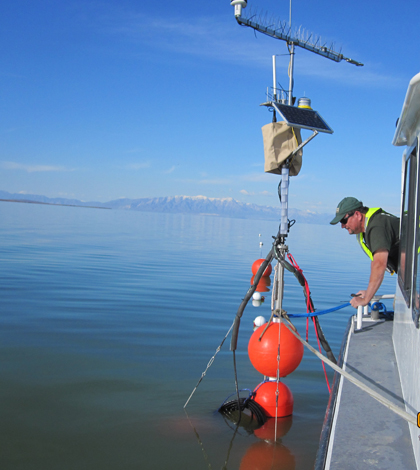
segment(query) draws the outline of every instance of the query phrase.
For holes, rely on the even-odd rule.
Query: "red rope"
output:
[[[331,390],[328,378],[326,371],[325,365],[323,361],[321,361],[325,376],[328,389],[330,394],[331,394]],[[315,324],[315,319],[313,319],[316,336],[320,353],[321,353],[321,347],[319,339],[317,330]]]
[[[287,256],[289,260],[292,265],[302,276],[304,280],[305,286],[307,309],[307,313],[313,313],[314,311],[313,307],[311,303],[310,291],[308,283],[301,269],[292,255],[288,253]],[[328,378],[326,371],[324,362],[321,360],[328,389],[331,395],[331,390]],[[317,330],[314,317],[312,319],[314,324],[314,328],[317,340],[320,353],[321,353],[321,345],[319,339]],[[306,342],[308,342],[309,321],[309,317],[307,317],[306,328]]]
[[[309,340],[309,317],[307,317],[306,320],[306,342],[310,341]]]

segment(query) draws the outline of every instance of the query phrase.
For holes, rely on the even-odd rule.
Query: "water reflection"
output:
[[[240,470],[291,470],[295,469],[295,457],[288,447],[282,444],[282,440],[291,429],[294,417],[290,416],[283,418],[270,418],[262,425],[260,425],[254,415],[247,410],[240,413],[237,411],[224,415],[225,421],[234,432],[230,443],[227,457],[223,468],[227,469],[230,453],[232,449],[234,440],[237,434],[239,429],[243,429],[248,433],[253,435],[260,440],[252,444],[247,450],[241,459]]]
[[[289,416],[281,418],[268,418],[266,422],[260,427],[254,431],[254,435],[260,439],[265,441],[269,443],[273,443],[279,440],[284,437],[288,433],[292,426],[293,420],[293,416]]]
[[[3,405],[0,410],[0,437],[5,444],[0,453],[1,470],[42,470],[47,468],[74,469],[88,465],[90,470],[132,470],[140,458],[142,469],[209,469],[192,428],[184,417],[183,404],[231,324],[240,301],[249,286],[250,267],[255,258],[256,221],[210,217],[116,211],[107,211],[9,204],[0,207],[0,256],[2,260],[0,294],[0,386]],[[365,268],[360,248],[327,227],[296,225],[290,238],[291,250],[304,267],[317,309],[333,307],[350,293],[348,285],[364,283]],[[227,341],[188,408],[213,469],[221,469],[226,458],[230,470],[237,470],[242,459],[264,429],[256,427],[249,432],[232,422],[227,426],[219,414],[213,416],[209,411],[217,408],[233,385],[232,359]],[[295,402],[293,426],[277,446],[287,445],[296,456],[296,469],[305,470],[313,465],[328,396],[319,360],[306,354],[301,364],[286,380],[293,392]],[[237,362],[240,386],[258,383],[261,377],[250,365],[246,352],[249,336],[243,330],[239,336]],[[323,329],[334,352],[339,350],[348,315],[342,312],[324,318]],[[302,289],[291,273],[285,272],[285,310],[295,314],[302,311]],[[255,312],[252,306],[244,312],[243,325],[251,334]],[[273,232],[277,225],[269,221],[257,221],[258,231]],[[268,319],[271,313],[270,302],[268,296],[257,312]],[[271,282],[268,277],[258,284],[267,292]],[[304,332],[304,320],[298,319],[295,325]],[[272,245],[268,235],[263,245]]]
[[[294,456],[287,447],[279,443],[268,443],[264,441],[260,441],[251,445],[243,457],[240,465],[239,470],[294,470],[296,465]]]
[[[257,286],[256,291],[259,292],[268,292],[270,291],[269,286],[271,286],[271,281],[270,277],[262,277]],[[252,286],[254,283],[254,281],[255,275],[253,275],[250,282]]]
[[[295,458],[292,452],[281,441],[285,437],[292,427],[293,420],[292,416],[281,418],[268,418],[262,425],[257,416],[248,409],[245,409],[240,412],[235,410],[223,414],[226,423],[233,431],[232,437],[223,469],[227,469],[229,458],[233,445],[236,436],[240,430],[245,430],[248,435],[252,434],[260,440],[252,444],[247,450],[241,459],[240,470],[263,470],[268,469],[272,470],[295,469]]]

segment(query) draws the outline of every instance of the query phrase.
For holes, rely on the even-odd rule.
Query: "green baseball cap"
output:
[[[346,214],[359,208],[363,207],[363,203],[357,199],[353,197],[345,197],[338,205],[336,211],[336,215],[330,223],[332,225],[337,224]]]

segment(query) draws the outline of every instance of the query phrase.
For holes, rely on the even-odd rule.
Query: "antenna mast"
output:
[[[239,24],[250,27],[257,31],[274,38],[286,41],[289,45],[297,46],[310,51],[327,58],[336,62],[340,62],[343,60],[351,64],[358,66],[363,66],[363,64],[357,61],[347,57],[340,53],[334,51],[332,46],[328,47],[326,44],[320,45],[320,38],[316,39],[312,42],[311,38],[312,34],[306,41],[303,37],[299,37],[299,32],[292,34],[291,25],[292,14],[291,5],[291,0],[290,2],[289,25],[284,22],[279,22],[277,27],[273,28],[272,24],[268,25],[261,19],[257,22],[242,16],[242,9],[247,6],[247,0],[232,0],[231,5],[235,7],[235,18]]]
[[[290,0],[289,20],[289,24],[280,20],[274,28],[272,20],[269,24],[266,18],[260,18],[254,21],[255,15],[252,15],[248,18],[242,15],[242,11],[247,5],[247,0],[232,0],[230,5],[234,6],[234,13],[238,24],[249,27],[266,35],[286,42],[288,46],[290,55],[289,76],[288,105],[293,105],[293,82],[295,46],[305,49],[339,63],[343,60],[351,64],[358,66],[363,66],[363,64],[350,58],[346,57],[341,53],[337,52],[333,49],[333,45],[327,46],[326,43],[322,44],[320,37],[312,39],[312,34],[305,40],[300,29],[293,34],[292,29],[292,0]],[[274,83],[274,93],[276,93],[276,86]]]
[[[289,86],[288,103],[289,105],[293,105],[293,84],[294,62],[294,44],[292,41],[290,49],[290,58],[289,79]],[[289,31],[291,31],[292,25],[292,0],[290,0],[289,19]]]
[[[289,86],[287,104],[283,98],[283,90],[280,91],[281,100],[278,91],[276,77],[276,63],[275,56],[273,56],[273,100],[261,104],[268,107],[273,113],[273,122],[262,128],[268,128],[270,150],[274,145],[274,138],[277,137],[276,130],[276,112],[282,118],[284,123],[291,129],[297,142],[298,140],[293,129],[309,129],[314,133],[301,143],[285,158],[278,162],[273,170],[264,170],[282,175],[279,190],[281,209],[280,226],[271,251],[264,262],[271,262],[274,256],[278,259],[272,297],[272,315],[270,321],[276,313],[281,318],[284,289],[284,277],[285,259],[288,248],[285,243],[290,227],[295,223],[288,219],[289,170],[293,159],[298,152],[320,132],[333,134],[333,131],[317,112],[310,107],[310,100],[301,98],[295,108],[293,101],[293,82],[295,46],[302,48],[337,62],[344,60],[349,63],[358,66],[364,65],[335,51],[332,46],[321,45],[320,38],[311,41],[311,35],[306,39],[299,29],[296,35],[292,33],[292,0],[290,0],[289,23],[279,21],[274,28],[272,22],[268,24],[263,21],[254,20],[255,14],[248,18],[242,17],[242,11],[247,5],[247,0],[231,0],[237,22],[241,25],[247,26],[266,35],[286,42],[290,55],[289,72]],[[231,350],[235,352],[237,345],[237,331],[239,327],[239,321],[242,310],[235,320],[236,330],[232,337]],[[279,374],[277,370],[277,395],[279,392]],[[240,409],[239,391],[237,386],[238,408]],[[275,441],[277,438],[277,418],[275,424]],[[277,414],[277,398],[276,400],[276,418]],[[250,288],[255,290],[256,284]]]
[[[274,28],[272,20],[269,26],[261,20],[254,21],[255,14],[248,18],[242,16],[242,11],[247,5],[247,0],[232,0],[231,4],[234,8],[234,14],[238,24],[250,27],[268,36],[285,41],[288,47],[290,56],[289,71],[289,86],[287,104],[279,96],[276,79],[276,65],[275,56],[273,56],[273,99],[263,104],[273,110],[273,122],[277,122],[276,111],[289,126],[313,130],[313,134],[293,151],[291,158],[304,146],[320,132],[333,133],[332,129],[326,124],[316,111],[307,106],[293,107],[293,86],[294,62],[295,46],[300,47],[337,62],[344,60],[357,66],[362,66],[363,64],[334,51],[332,46],[328,47],[318,38],[311,42],[311,36],[305,40],[302,33],[292,34],[292,0],[290,0],[289,23],[279,21]],[[280,234],[286,238],[288,231],[288,190],[289,166],[287,162],[281,166],[282,181],[281,196],[282,213]]]

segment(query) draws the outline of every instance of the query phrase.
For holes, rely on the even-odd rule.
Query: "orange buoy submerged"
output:
[[[255,275],[263,262],[266,260],[264,259],[259,259],[255,261],[252,266],[252,271],[253,275]],[[263,277],[269,277],[272,272],[272,267],[269,263],[263,274]]]
[[[279,440],[285,436],[289,431],[292,426],[293,418],[290,414],[290,416],[276,418],[272,417],[268,418],[266,422],[259,428],[254,430],[254,435],[258,438],[264,441],[269,442],[275,442],[276,439]]]
[[[289,330],[283,323],[272,322],[269,326],[260,341],[260,337],[266,326],[266,323],[255,330],[250,339],[248,346],[248,354],[251,362],[255,369],[262,374],[268,377],[277,377],[277,369],[279,366],[279,376],[284,377],[288,375],[296,369],[302,360],[304,349],[302,344]],[[279,327],[280,329],[280,360],[278,360]]]
[[[254,391],[255,395],[253,400],[260,405],[267,417],[284,417],[292,415],[294,401],[292,393],[288,387],[283,382],[268,381],[259,385]],[[278,399],[276,404],[277,388],[278,386]],[[276,408],[277,410],[277,416],[276,413]]]
[[[294,470],[296,467],[295,455],[284,445],[277,443],[276,444],[259,441],[251,445],[243,457],[240,464],[239,470]]]

